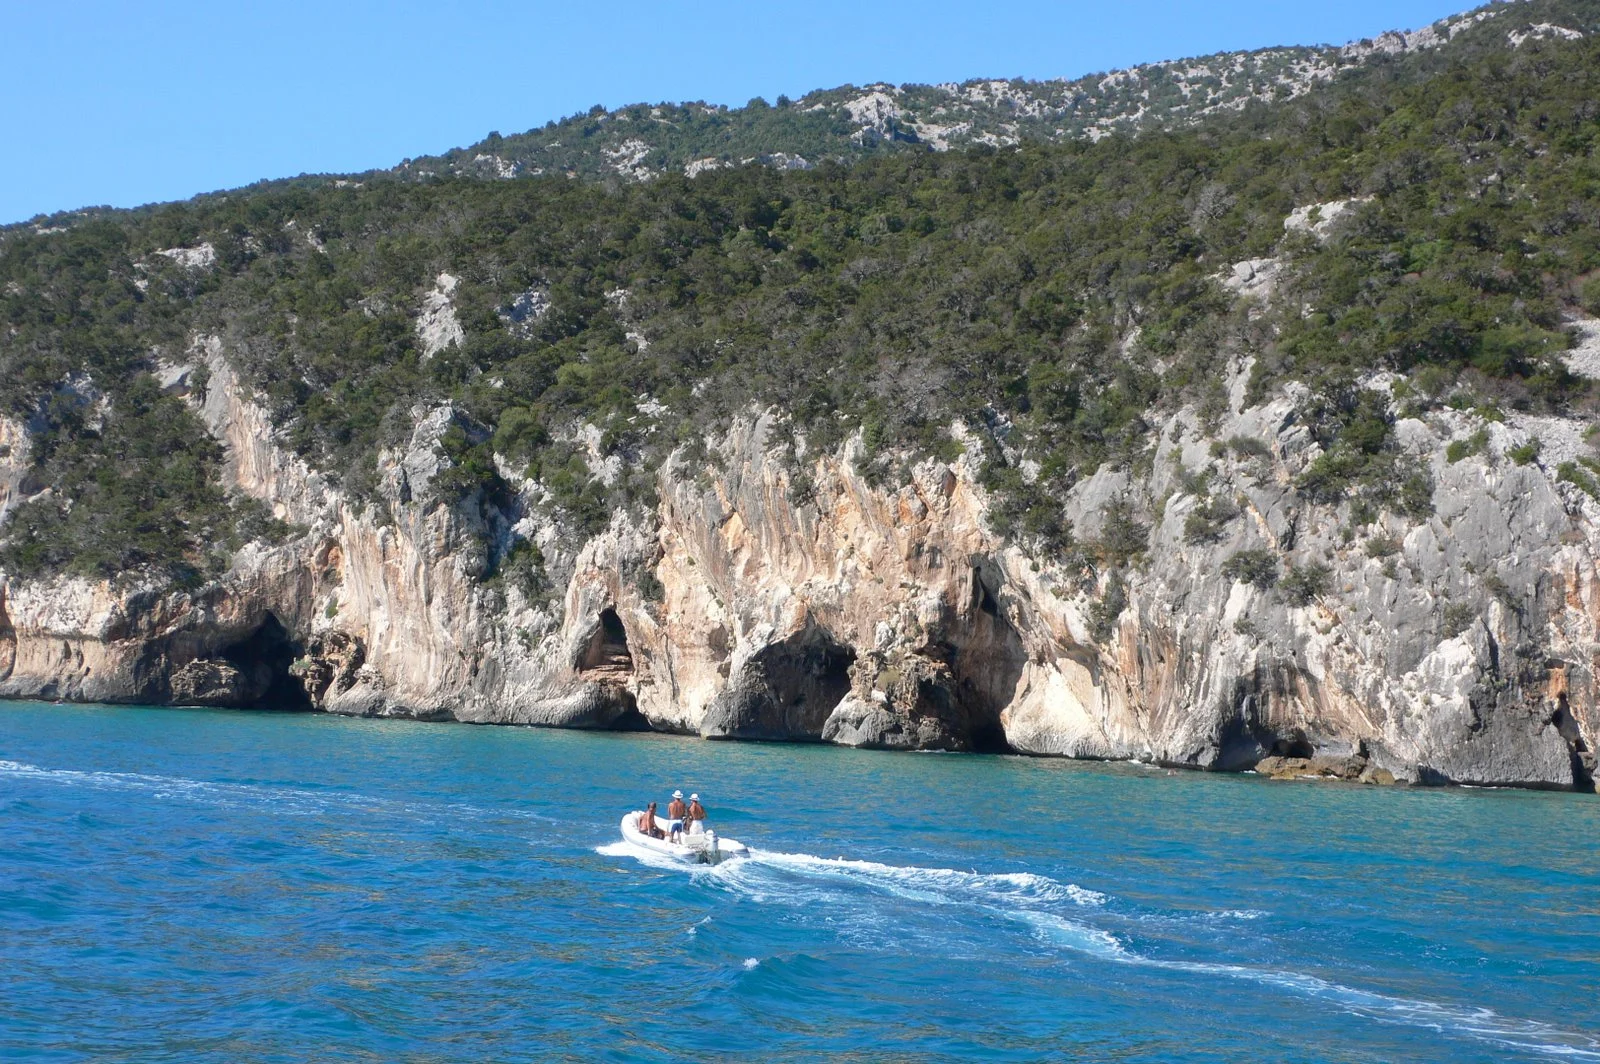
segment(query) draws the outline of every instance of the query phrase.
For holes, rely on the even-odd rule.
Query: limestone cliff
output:
[[[0,696],[321,709],[342,713],[578,727],[649,727],[717,738],[816,740],[877,747],[1000,750],[1234,770],[1256,766],[1440,782],[1587,787],[1600,720],[1594,667],[1600,617],[1600,504],[1557,469],[1581,427],[1554,419],[1493,422],[1451,411],[1396,422],[1407,459],[1432,473],[1432,517],[1384,517],[1357,536],[1346,504],[1318,505],[1293,487],[1318,452],[1293,388],[1253,404],[1246,399],[1247,361],[1236,365],[1228,410],[1205,420],[1188,408],[1158,417],[1148,463],[1137,469],[1104,468],[1080,481],[1065,506],[1081,541],[1101,535],[1108,513],[1127,514],[1143,539],[1129,564],[1090,566],[1076,553],[1053,556],[992,534],[975,436],[959,423],[950,430],[967,454],[956,462],[922,461],[905,484],[877,485],[860,472],[856,444],[814,454],[776,412],[754,412],[713,441],[709,463],[678,456],[661,470],[654,511],[616,515],[602,534],[577,540],[552,512],[540,484],[516,479],[515,499],[441,501],[428,487],[449,464],[439,441],[453,422],[473,431],[449,406],[416,410],[410,442],[381,456],[379,500],[356,503],[277,443],[273,425],[232,371],[223,342],[206,336],[191,351],[202,387],[181,367],[167,376],[226,446],[232,487],[265,502],[294,529],[287,543],[246,547],[223,579],[188,593],[76,580],[5,582],[0,607]],[[28,492],[25,429],[0,422],[0,509]],[[517,543],[536,543],[555,587],[544,594],[496,575]],[[1288,594],[1275,576],[1316,572]],[[1449,442],[1472,437],[1477,453],[1446,453]],[[1539,434],[1547,460],[1516,449]],[[1229,562],[1254,557],[1256,573]]]

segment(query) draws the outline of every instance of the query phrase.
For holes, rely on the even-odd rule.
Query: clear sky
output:
[[[0,224],[86,204],[129,206],[306,172],[359,171],[474,142],[491,130],[515,133],[592,106],[693,99],[730,104],[852,83],[949,81],[977,77],[1069,77],[1156,60],[1280,44],[1340,43],[1394,28],[1412,28],[1473,5],[1469,0],[1111,0],[823,0],[775,5],[743,0],[568,2],[345,0],[0,0],[0,134],[8,152],[0,165]]]

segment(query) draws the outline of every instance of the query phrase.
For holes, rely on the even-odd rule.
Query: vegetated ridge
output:
[[[488,178],[474,154],[358,179],[290,181],[133,212],[90,212],[0,231],[4,573],[0,693],[228,705],[307,705],[344,712],[587,726],[645,726],[737,738],[824,739],[858,745],[997,749],[1380,779],[1588,786],[1599,719],[1591,647],[1600,640],[1600,465],[1588,443],[1600,359],[1600,95],[1596,3],[1532,0],[1344,50],[1263,52],[1201,65],[1154,66],[1101,80],[1127,100],[1034,85],[1004,135],[979,115],[966,133],[931,134],[966,89],[871,90],[882,137],[842,129],[850,94],[680,123],[620,182],[555,177],[619,175],[610,138],[639,114],[594,115],[593,150],[541,157],[534,134],[503,140]]]
[[[1026,142],[1054,143],[1181,127],[1258,103],[1292,100],[1352,69],[1431,51],[1503,11],[1491,6],[1414,31],[1393,31],[1342,46],[1271,48],[1154,63],[1067,80],[975,79],[960,83],[850,86],[813,92],[796,101],[780,95],[775,106],[758,97],[741,109],[703,103],[634,105],[609,111],[602,107],[509,138],[494,134],[472,147],[406,161],[399,172],[418,179],[445,173],[504,178],[553,174],[647,180],[676,171],[691,176],[714,169],[758,163],[783,169],[807,169],[825,160],[848,161],[889,152],[1011,146]],[[1511,32],[1531,37],[1560,32],[1551,24],[1518,24]]]

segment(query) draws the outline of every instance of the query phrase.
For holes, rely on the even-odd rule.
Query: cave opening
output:
[[[587,678],[601,680],[609,678],[625,679],[633,673],[633,660],[629,645],[625,626],[614,608],[608,607],[599,614],[596,625],[585,646],[579,662],[579,673],[590,674]]]
[[[759,651],[713,703],[702,726],[702,734],[710,738],[766,739],[819,741],[827,718],[851,689],[851,670],[857,658],[854,649],[835,640],[831,634],[813,625]]]
[[[1013,753],[1001,719],[1003,709],[1013,701],[1029,656],[998,597],[1004,580],[991,561],[975,557],[971,571],[971,606],[962,632],[939,656],[949,662],[960,711],[948,719],[960,722],[958,739],[966,748],[979,753]]]
[[[590,684],[587,695],[591,700],[591,714],[581,726],[625,731],[650,729],[649,723],[638,708],[636,696],[630,687],[635,665],[629,643],[626,627],[614,607],[608,606],[600,611],[577,656],[575,666],[580,678]]]
[[[991,707],[984,707],[982,711],[971,713],[970,722],[969,740],[972,752],[991,754],[1009,754],[1015,752],[1007,738],[998,713],[993,711]]]
[[[796,645],[784,644],[781,652],[764,656],[761,662],[762,673],[777,700],[791,708],[801,720],[820,714],[822,720],[851,689],[850,671],[856,659],[855,651],[824,636]],[[815,729],[820,733],[820,719]]]
[[[291,673],[292,664],[303,654],[303,648],[270,610],[255,630],[247,637],[223,649],[220,656],[241,673],[242,703],[250,708],[293,710],[310,710],[314,706],[301,680]]]
[[[1310,759],[1315,755],[1314,745],[1305,737],[1298,734],[1278,738],[1272,743],[1271,752],[1273,756],[1289,758]]]
[[[979,567],[975,566],[972,571],[973,587],[973,599],[978,610],[984,615],[991,619],[998,619],[1000,615],[1000,608],[994,592]]]
[[[1568,746],[1572,772],[1574,790],[1592,794],[1596,789],[1595,776],[1598,759],[1585,740],[1577,721],[1571,713],[1568,695],[1564,690],[1557,697],[1557,707],[1551,721]]]

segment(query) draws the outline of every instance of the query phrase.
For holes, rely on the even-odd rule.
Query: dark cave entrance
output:
[[[1589,747],[1576,720],[1570,711],[1568,695],[1564,691],[1557,697],[1557,709],[1551,721],[1568,746],[1575,791],[1593,793],[1596,789],[1595,775],[1597,766],[1596,754]]]
[[[601,611],[577,661],[577,670],[581,678],[594,684],[590,690],[595,700],[595,717],[588,725],[617,730],[650,730],[649,723],[637,707],[636,697],[628,685],[633,676],[635,663],[630,648],[625,625],[613,606]]]
[[[997,754],[1014,752],[1006,737],[1000,713],[1013,700],[1029,655],[999,600],[1004,577],[990,559],[975,557],[972,564],[970,601],[965,628],[957,645],[942,646],[942,654],[934,655],[949,663],[960,710],[951,720],[964,719],[964,736],[967,749],[975,752]]]
[[[1315,747],[1306,737],[1298,735],[1277,738],[1271,745],[1271,755],[1288,758],[1309,759],[1315,756]]]
[[[627,637],[626,629],[615,609],[608,607],[599,614],[595,629],[589,638],[580,659],[578,669],[589,679],[602,680],[611,679],[624,680],[632,674],[634,665]]]
[[[1273,708],[1281,704],[1291,705],[1296,693],[1310,682],[1290,663],[1274,662],[1260,665],[1251,673],[1237,678],[1231,694],[1232,711],[1219,728],[1215,759],[1210,767],[1225,772],[1252,770],[1265,757],[1308,759],[1318,755],[1317,744],[1301,727],[1273,722],[1288,714]]]
[[[810,626],[760,650],[709,707],[701,732],[708,738],[762,739],[800,741],[819,741],[827,718],[851,689],[850,672],[856,661],[856,652],[819,627]]]
[[[781,714],[786,731],[792,734],[820,736],[825,719],[851,689],[850,671],[856,659],[854,650],[838,643],[820,632],[813,637],[779,644],[758,656],[760,672],[774,706]]]
[[[1010,754],[1015,752],[1008,741],[998,712],[988,705],[970,715],[970,725],[969,740],[972,752],[991,754]]]
[[[291,673],[291,666],[305,652],[273,613],[267,612],[259,626],[249,636],[223,649],[219,656],[240,671],[242,702],[250,708],[304,711],[314,708],[301,680]]]

